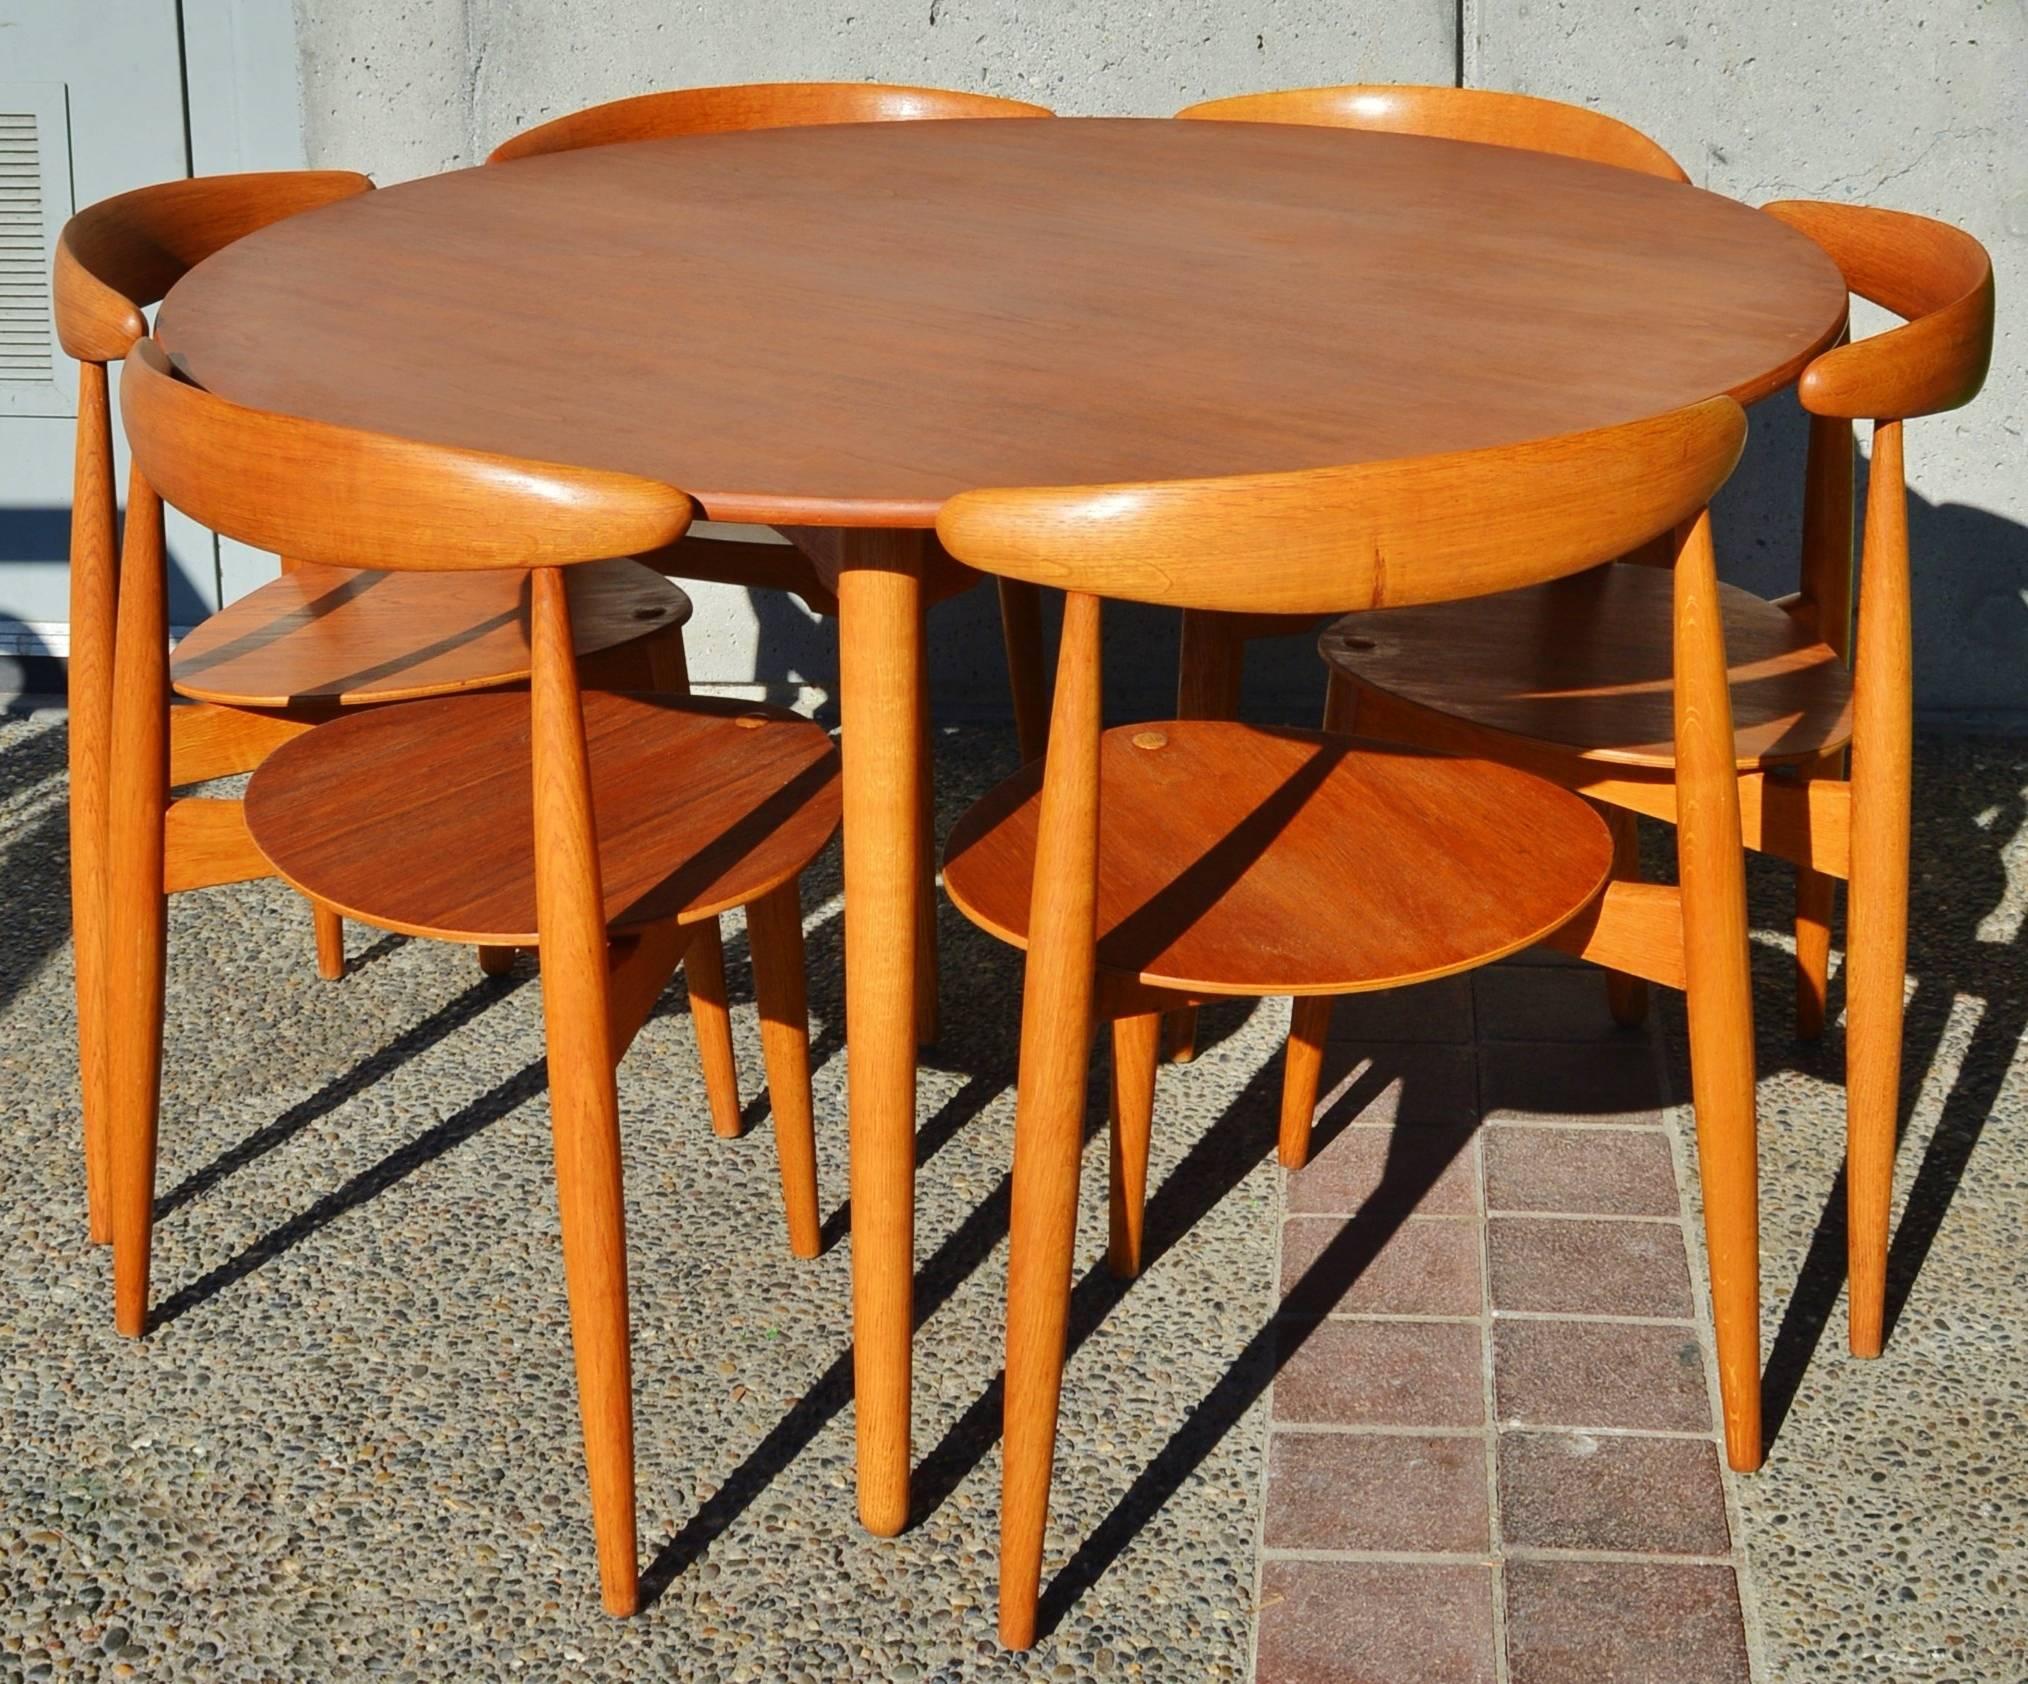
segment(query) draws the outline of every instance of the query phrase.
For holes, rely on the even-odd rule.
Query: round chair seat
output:
[[[243,807],[253,841],[286,882],[345,916],[397,932],[475,944],[528,947],[537,944],[529,695],[492,691],[348,714],[282,744],[251,776]],[[585,692],[583,700],[605,911],[611,928],[621,932],[675,916],[690,924],[755,899],[800,873],[836,830],[840,813],[837,751],[822,728],[783,709],[730,700]]]
[[[282,708],[311,704],[348,705],[394,701],[492,687],[528,676],[528,574],[517,569],[452,572],[388,571],[303,564],[241,597],[196,627],[176,645],[171,664],[172,687],[184,697],[228,706]],[[575,650],[582,658],[688,622],[692,603],[678,585],[634,561],[623,559],[571,567],[566,572]]]
[[[1098,957],[1101,968],[1191,995],[1337,994],[1393,986],[1473,967],[1534,943],[1590,902],[1608,875],[1613,847],[1604,821],[1580,798],[1530,775],[1495,764],[1301,731],[1221,722],[1167,722],[1108,730],[1101,741]],[[945,888],[968,918],[1007,942],[1026,947],[1042,770],[1038,762],[990,791],[956,825],[945,858]]]
[[[1443,715],[1604,762],[1662,768],[1674,766],[1672,571],[1630,563],[1616,563],[1551,583],[1468,600],[1351,615],[1335,622],[1319,640],[1325,660],[1362,683]],[[1834,652],[1777,604],[1723,583],[1720,590],[1738,763],[1741,768],[1809,759],[1843,746],[1851,737],[1851,677]]]

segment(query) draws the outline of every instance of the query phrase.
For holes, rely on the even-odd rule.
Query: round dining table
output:
[[[1622,422],[1725,392],[1748,404],[1784,386],[1843,329],[1847,288],[1825,253],[1791,228],[1724,197],[1626,170],[1488,145],[1315,127],[1137,119],[842,124],[619,144],[455,172],[353,197],[259,230],[196,265],[163,302],[157,335],[186,376],[243,405],[445,444],[635,473],[682,487],[711,520],[773,526],[813,559],[838,596],[843,770],[846,1009],[860,1518],[876,1534],[898,1533],[908,1519],[915,1139],[915,939],[923,841],[917,746],[925,717],[922,577],[940,504],[975,487],[1152,480],[1286,470],[1485,447]]]

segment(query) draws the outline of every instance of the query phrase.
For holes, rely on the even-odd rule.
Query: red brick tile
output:
[[[1485,1160],[1486,1200],[1492,1210],[1569,1212],[1580,1214],[1677,1216],[1680,1212],[1679,1194],[1666,1137],[1657,1130],[1571,1129],[1547,1127],[1491,1127],[1482,1132],[1481,1147]]]
[[[1498,1418],[1502,1424],[1696,1431],[1709,1429],[1711,1422],[1702,1354],[1693,1328],[1625,1323],[1501,1320],[1494,1326],[1494,1372]]]
[[[1490,1684],[1496,1675],[1491,1569],[1450,1564],[1275,1562],[1263,1567],[1255,1682],[1261,1684]]]
[[[1408,986],[1342,996],[1333,1001],[1329,1040],[1342,1043],[1395,1042],[1469,1044],[1474,1038],[1472,977],[1467,973]]]
[[[1620,1029],[1608,1012],[1605,974],[1596,968],[1517,967],[1487,968],[1471,973],[1477,1031],[1481,1041],[1568,1042],[1629,1041],[1645,1040],[1645,1032]]]
[[[1279,1329],[1279,1348],[1286,1356],[1273,1383],[1273,1418],[1278,1421],[1346,1425],[1476,1426],[1484,1422],[1481,1337],[1478,1325],[1462,1323],[1330,1321],[1310,1324],[1286,1322]]]
[[[1571,1218],[1495,1217],[1488,1222],[1488,1262],[1494,1311],[1506,1311],[1688,1318],[1693,1310],[1683,1231],[1679,1223]]]
[[[1478,1161],[1471,1120],[1463,1115],[1449,1127],[1405,1126],[1395,1129],[1350,1126],[1322,1141],[1309,1163],[1284,1180],[1287,1208],[1291,1213],[1399,1216],[1411,1213],[1469,1215],[1478,1209]]]
[[[1464,1218],[1414,1219],[1395,1225],[1364,1218],[1293,1217],[1282,1225],[1281,1313],[1311,1317],[1341,1312],[1417,1315],[1479,1315],[1484,1303],[1478,1223]]]
[[[1511,1684],[1748,1684],[1750,1676],[1735,1574],[1729,1566],[1521,1560],[1506,1565],[1506,1643]]]
[[[1405,1552],[1482,1553],[1490,1548],[1485,1444],[1481,1437],[1325,1432],[1275,1432],[1270,1438],[1264,1541],[1268,1548]]]
[[[1724,1555],[1731,1546],[1716,1445],[1709,1440],[1574,1434],[1503,1434],[1498,1447],[1501,1521],[1505,1543],[1538,1548],[1663,1554]]]
[[[1567,1122],[1657,1123],[1665,1095],[1653,1045],[1645,1038],[1627,1037],[1592,1044],[1496,1042],[1479,1047],[1480,1094],[1484,1118],[1550,1119]]]

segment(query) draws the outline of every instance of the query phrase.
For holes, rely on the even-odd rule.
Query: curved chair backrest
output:
[[[1728,476],[1741,451],[1746,423],[1738,405],[1721,397],[1637,422],[1518,445],[1354,466],[1215,479],[1081,487],[984,490],[954,496],[939,513],[937,533],[953,557],[987,571],[1094,595],[1213,611],[1318,614],[1483,595],[1576,572],[1614,558],[1697,514]]]
[[[301,171],[229,175],[174,181],[134,190],[96,203],[72,217],[60,233],[54,267],[55,314],[60,342],[67,354],[82,362],[108,363],[119,360],[148,331],[142,309],[157,303],[194,264],[255,230],[307,210],[373,189],[365,175],[339,171]]]
[[[745,84],[664,91],[617,100],[568,115],[519,133],[496,147],[486,160],[491,165],[528,157],[623,142],[770,128],[914,120],[1048,117],[1054,114],[1045,107],[994,96],[884,84],[820,83]]]
[[[675,542],[691,520],[692,502],[679,490],[635,476],[425,444],[313,421],[245,409],[178,378],[156,341],[144,338],[127,355],[121,385],[121,409],[137,471],[163,500],[224,535],[311,562],[424,571],[555,566],[621,556]]]
[[[1903,317],[1906,325],[1826,352],[1807,367],[1797,388],[1804,407],[1815,414],[1852,419],[1897,420],[1953,409],[1969,401],[1981,388],[1990,362],[1994,315],[1994,285],[1990,258],[1981,243],[1954,227],[1909,213],[1813,201],[1781,201],[1762,208],[1820,245],[1843,271],[1849,290]]]
[[[1239,95],[1192,105],[1177,113],[1180,118],[1331,126],[1459,140],[1559,155],[1632,170],[1678,183],[1690,178],[1663,148],[1624,122],[1586,108],[1532,96],[1490,90],[1408,85],[1354,85]]]

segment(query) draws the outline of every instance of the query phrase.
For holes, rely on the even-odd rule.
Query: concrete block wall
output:
[[[874,79],[969,88],[1036,100],[1067,114],[1163,114],[1197,98],[1258,88],[1360,81],[1455,82],[1537,93],[1609,110],[1657,137],[1701,184],[1748,201],[1814,196],[1891,205],[1952,219],[1986,241],[1998,265],[2002,323],[1991,385],[1973,409],[1911,428],[1920,702],[1931,716],[2028,720],[2028,476],[2022,455],[2028,405],[2013,289],[2028,279],[2028,11],[2016,0],[1951,0],[1860,9],[1823,0],[1768,7],[1743,0],[1401,0],[1385,6],[1311,0],[296,0],[306,150],[312,163],[366,169],[384,183],[478,162],[506,134],[571,109],[655,87],[776,79]],[[700,681],[828,689],[836,674],[832,635],[788,602],[703,586],[692,660]],[[1801,452],[1800,416],[1786,397],[1755,410],[1756,443],[1720,514],[1727,573],[1760,589],[1784,590],[1793,576]],[[954,716],[1005,711],[1005,688],[989,592],[939,608],[931,639],[938,710]],[[1148,636],[1117,640],[1113,677],[1120,707],[1160,709],[1174,676],[1173,636],[1151,623]],[[1297,643],[1258,648],[1248,678],[1252,704],[1307,712],[1319,688],[1312,655]]]

